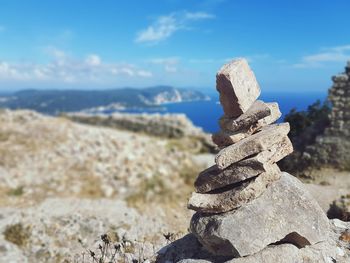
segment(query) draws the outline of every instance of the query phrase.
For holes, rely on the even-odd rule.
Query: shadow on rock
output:
[[[174,262],[178,262],[182,260],[186,260],[186,262],[190,262],[192,258],[196,262],[224,262],[229,259],[226,257],[221,257],[215,256],[206,251],[193,234],[187,234],[187,235],[173,242],[159,250],[156,261],[157,263]]]

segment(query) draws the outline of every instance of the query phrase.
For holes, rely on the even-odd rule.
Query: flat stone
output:
[[[216,76],[216,87],[220,95],[220,102],[223,108],[225,115],[229,117],[237,117],[248,110],[254,102],[260,95],[260,88],[257,82],[254,74],[250,67],[245,59],[236,59],[224,65],[218,72]]]
[[[243,139],[250,136],[255,132],[263,127],[273,123],[279,119],[281,115],[279,108],[277,103],[266,103],[260,102],[264,104],[270,113],[271,114],[260,119],[256,116],[264,116],[262,115],[258,115],[250,114],[250,116],[245,116],[247,119],[247,123],[244,119],[238,120],[243,116],[248,114],[249,110],[236,119],[232,119],[224,117],[220,119],[220,125],[222,129],[220,132],[213,134],[212,139],[214,143],[220,147],[225,147],[238,142]],[[251,121],[256,120],[255,123]]]
[[[254,156],[243,160],[236,163],[223,170],[219,169],[216,164],[212,166],[200,173],[196,180],[194,184],[197,192],[202,193],[208,192],[228,185],[243,181],[258,175],[266,171],[266,166],[277,162],[289,154],[293,152],[293,147],[291,142],[286,135],[281,141],[271,146],[272,147],[268,150],[261,152]]]
[[[230,118],[224,115],[219,120],[219,124],[221,128],[221,129],[230,131],[234,132],[249,127],[254,124],[259,120],[270,115],[271,113],[270,109],[267,105],[267,104],[260,100],[256,100],[253,104],[248,110],[248,111],[244,113],[237,118]]]
[[[219,169],[224,169],[232,164],[237,162],[247,157],[269,149],[272,145],[282,140],[288,133],[290,129],[289,123],[283,123],[279,124],[270,125],[263,127],[260,131],[256,133],[251,136],[244,139],[235,144],[229,146],[221,150],[216,156],[215,161]]]
[[[270,115],[263,118],[258,121],[258,126],[263,127],[276,121],[280,118],[282,114],[279,108],[279,106],[277,102],[273,102],[271,103],[266,103],[269,108],[271,113]]]
[[[212,214],[196,213],[192,218],[190,227],[191,231],[198,239],[207,250],[216,255],[230,255],[236,257],[240,257],[252,255],[279,241],[296,245],[298,247],[303,247],[327,240],[329,237],[329,223],[327,217],[318,204],[306,190],[300,181],[287,173],[282,173],[281,179],[273,182],[261,196],[242,206],[230,212],[219,214]]]
[[[212,140],[215,144],[221,148],[231,145],[238,142],[243,139],[253,134],[254,130],[255,129],[249,129],[251,130],[247,130],[234,133],[229,132],[225,131],[220,131],[212,135]]]
[[[248,165],[252,162],[269,163],[269,164],[276,163],[281,160],[285,157],[293,152],[293,147],[292,143],[286,134],[280,141],[279,141],[266,150],[257,154],[254,158],[248,158],[241,161],[240,162],[241,165]]]
[[[194,192],[191,197],[188,203],[188,208],[193,210],[202,212],[207,213],[220,213],[229,211],[241,206],[258,197],[265,191],[268,185],[280,178],[281,173],[277,165],[274,164],[266,166],[266,172],[263,173],[249,180],[242,182],[237,185],[235,184],[219,189],[213,191],[208,193],[198,193]]]

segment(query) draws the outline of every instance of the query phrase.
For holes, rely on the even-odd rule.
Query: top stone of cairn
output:
[[[220,95],[220,102],[223,108],[224,112],[227,117],[235,118],[247,111],[254,102],[260,95],[260,88],[256,80],[255,76],[253,72],[250,68],[246,60],[242,58],[236,59],[224,65],[218,72],[216,76],[216,87]]]

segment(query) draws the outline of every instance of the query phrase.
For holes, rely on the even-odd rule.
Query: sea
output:
[[[148,113],[153,113],[157,112],[161,114],[170,113],[180,113],[184,114],[192,121],[194,125],[201,127],[205,131],[211,133],[219,131],[218,120],[223,114],[222,108],[219,102],[218,94],[211,93],[210,96],[211,100],[205,101],[197,101],[174,103],[165,104],[157,110],[139,110],[127,111],[131,113],[139,113],[143,112]],[[279,121],[283,121],[284,116],[294,108],[299,111],[305,110],[312,104],[318,100],[323,101],[327,98],[327,92],[272,92],[263,94],[258,98],[266,102],[278,102],[281,112],[283,114]]]

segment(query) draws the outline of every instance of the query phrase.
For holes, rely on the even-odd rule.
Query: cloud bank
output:
[[[149,78],[153,76],[151,71],[138,67],[132,64],[122,63],[108,63],[103,61],[99,55],[95,54],[90,54],[83,58],[77,58],[69,56],[63,51],[52,47],[50,47],[44,50],[51,57],[50,62],[44,63],[43,64],[28,62],[29,63],[16,63],[4,61],[0,61],[0,81],[4,82],[43,83],[71,84],[96,83],[102,84],[111,83],[115,83],[122,78]]]
[[[341,46],[331,47],[327,48],[323,48],[320,52],[304,56],[299,63],[293,65],[293,67],[298,68],[309,68],[322,67],[326,65],[327,63],[338,62],[342,62],[342,63],[350,59],[350,45],[343,45]]]

